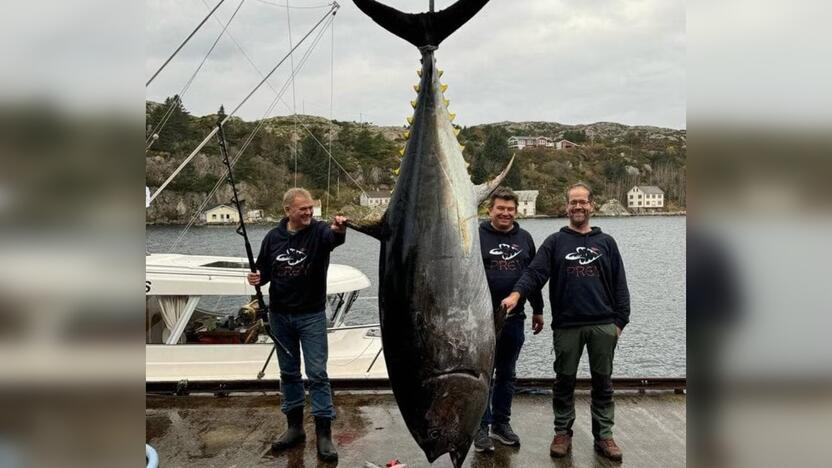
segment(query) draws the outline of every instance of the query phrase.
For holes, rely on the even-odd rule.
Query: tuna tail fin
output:
[[[512,155],[511,159],[503,171],[493,179],[482,184],[475,186],[475,194],[478,204],[481,204],[500,184],[508,173],[512,166],[516,155]]]
[[[386,30],[404,39],[417,47],[432,46],[437,47],[444,40],[476,14],[489,0],[460,0],[442,11],[413,14],[406,13],[372,0],[352,0],[358,8]]]

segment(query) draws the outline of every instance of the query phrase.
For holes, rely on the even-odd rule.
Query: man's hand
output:
[[[533,334],[536,335],[542,331],[544,324],[543,314],[534,314],[532,317],[532,326]]]
[[[255,273],[251,273],[251,272],[247,274],[248,283],[253,286],[257,286],[260,282],[260,275],[259,271]]]
[[[501,305],[505,308],[507,313],[510,313],[516,306],[520,298],[520,294],[517,292],[513,292],[501,301]]]
[[[340,215],[336,215],[333,219],[333,221],[330,227],[334,231],[340,233],[346,233],[346,225],[348,218]]]

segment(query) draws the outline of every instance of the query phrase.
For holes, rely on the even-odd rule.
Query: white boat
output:
[[[257,379],[274,345],[252,309],[245,307],[256,291],[247,282],[248,263],[245,258],[170,254],[150,254],[146,258],[146,382],[217,381],[251,381]],[[380,330],[378,324],[346,326],[345,319],[360,292],[370,286],[370,281],[361,271],[347,265],[331,264],[328,271],[327,284],[327,308],[329,353],[328,372],[330,379],[387,379],[387,374],[381,347]],[[277,359],[273,356],[265,372],[266,380],[279,379]],[[265,296],[268,288],[262,288]]]

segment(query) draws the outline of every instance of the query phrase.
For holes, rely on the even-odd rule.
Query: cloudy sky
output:
[[[686,67],[685,3],[681,0],[492,0],[470,21],[442,43],[436,57],[449,88],[446,93],[459,124],[468,125],[501,121],[553,121],[570,124],[610,121],[633,125],[651,125],[675,128],[686,128]],[[295,78],[294,105],[299,113],[328,116],[341,120],[366,121],[381,125],[402,125],[409,114],[420,54],[413,46],[383,30],[357,9],[350,0],[343,0],[332,27],[326,31]],[[290,9],[285,8],[285,0],[246,0],[183,98],[186,108],[196,116],[214,112],[221,103],[232,110],[262,79],[245,55],[265,74],[289,51],[289,27],[295,45],[327,11],[326,0],[289,0]],[[218,0],[154,0],[146,2],[146,41],[145,74],[148,78],[215,4]],[[148,99],[159,101],[181,91],[241,1],[228,0],[146,90]],[[289,60],[270,79],[271,88],[264,86],[237,114],[248,120],[262,118],[279,90],[289,81]],[[386,0],[386,4],[408,12],[427,11],[429,0]],[[292,114],[292,84],[270,116]],[[295,51],[294,60],[296,66],[315,36],[315,32]],[[436,0],[437,10],[449,6],[453,0]]]

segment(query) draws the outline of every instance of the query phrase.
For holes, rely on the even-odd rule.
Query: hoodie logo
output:
[[[303,262],[307,257],[306,251],[291,248],[287,248],[286,252],[277,256],[276,260],[280,262],[286,262],[290,266],[294,266]]]
[[[596,248],[592,247],[588,248],[584,247],[577,247],[575,252],[570,253],[565,256],[565,260],[577,260],[580,265],[587,265],[593,262],[603,255]]]
[[[490,250],[489,252],[491,255],[500,256],[504,260],[511,260],[522,252],[516,245],[498,244],[498,247]]]

